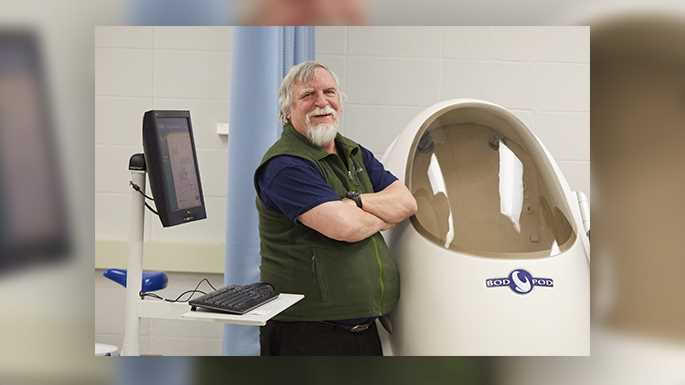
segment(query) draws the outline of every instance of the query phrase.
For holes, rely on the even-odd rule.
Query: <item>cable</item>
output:
[[[148,292],[142,292],[142,290],[139,294],[141,299],[142,299],[145,297],[152,297],[156,299],[163,300],[164,300],[164,298],[154,293]]]
[[[140,294],[140,298],[142,299],[146,297],[151,297],[156,299],[174,303],[179,302],[188,302],[192,297],[192,296],[186,300],[180,300],[181,297],[189,293],[193,293],[198,292],[196,293],[208,294],[200,290],[186,290],[180,294],[174,299],[170,299],[164,298],[154,293],[148,292],[141,292]]]
[[[131,187],[142,195],[147,199],[151,200],[155,199],[145,194],[142,190],[138,185],[131,181],[129,181]],[[146,202],[144,202],[145,207],[149,210],[155,214],[159,216],[159,213],[154,209]]]
[[[149,205],[148,204],[146,201],[144,204],[147,209],[148,209],[155,214],[159,216],[158,212]]]
[[[208,293],[198,290],[186,290],[180,294],[173,300],[169,299],[165,299],[165,301],[174,303],[177,302],[188,302],[191,300],[194,293],[200,293],[204,295]],[[186,300],[180,300],[181,297],[188,293],[192,293],[188,299]]]
[[[147,195],[146,195],[138,185],[131,181],[129,181],[130,184],[133,189],[138,192],[146,198],[150,200],[154,200],[154,198]]]
[[[204,281],[206,281],[209,286],[214,290],[216,291],[217,290],[211,283],[207,278],[203,278],[200,282],[200,284]],[[199,285],[198,286],[199,288]]]
[[[140,292],[139,295],[142,300],[146,297],[151,297],[156,299],[174,303],[179,302],[189,302],[192,298],[195,293],[200,293],[204,295],[208,293],[198,290],[200,286],[203,282],[207,282],[208,285],[215,291],[217,290],[207,278],[202,278],[198,283],[195,288],[191,290],[187,290],[178,295],[175,299],[164,298],[154,293],[150,292]],[[185,294],[191,293],[190,297],[186,300],[180,300],[182,296],[187,295]]]

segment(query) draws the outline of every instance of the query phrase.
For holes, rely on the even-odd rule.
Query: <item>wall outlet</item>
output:
[[[228,134],[228,123],[216,123],[216,131],[217,135],[223,136],[227,136]]]

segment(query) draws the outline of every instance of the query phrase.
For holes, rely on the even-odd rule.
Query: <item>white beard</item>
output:
[[[337,123],[332,123],[330,124],[320,124],[316,126],[309,128],[307,132],[307,137],[315,146],[322,147],[332,142],[335,138],[337,134],[338,127]]]
[[[319,147],[322,147],[332,142],[335,138],[337,134],[339,123],[338,125],[337,113],[330,106],[326,106],[323,108],[318,108],[308,114],[305,118],[305,122],[307,126],[307,137],[310,141],[310,142]],[[333,123],[322,123],[315,126],[311,126],[311,116],[318,114],[325,114],[327,113],[332,114],[335,119]]]

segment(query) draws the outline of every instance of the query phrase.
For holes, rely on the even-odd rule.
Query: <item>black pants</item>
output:
[[[278,355],[358,355],[381,356],[382,350],[376,327],[375,322],[365,331],[354,333],[339,326],[329,323],[310,321],[312,322],[290,322],[271,320],[260,330],[261,356]]]

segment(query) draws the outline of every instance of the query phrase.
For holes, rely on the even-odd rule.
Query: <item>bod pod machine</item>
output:
[[[458,99],[441,102],[426,109],[413,119],[382,157],[384,165],[406,184],[417,200],[418,210],[415,216],[384,234],[400,270],[401,291],[398,305],[389,316],[393,334],[381,333],[385,355],[588,355],[590,351],[589,210],[584,194],[572,192],[558,166],[539,140],[518,118],[501,106],[477,100]]]

